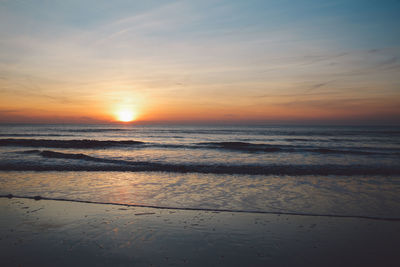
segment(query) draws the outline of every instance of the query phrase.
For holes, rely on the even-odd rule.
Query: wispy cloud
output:
[[[387,16],[367,19],[362,14],[371,5],[357,6],[359,12],[351,15],[346,13],[342,2],[328,3],[295,3],[289,6],[276,1],[258,3],[235,1],[166,1],[139,3],[75,2],[44,5],[29,1],[25,2],[0,2],[0,25],[0,107],[9,107],[12,100],[31,105],[49,103],[49,110],[56,104],[68,111],[85,103],[96,109],[106,109],[127,96],[138,99],[150,108],[156,106],[161,110],[167,108],[170,101],[184,108],[185,103],[191,103],[200,108],[196,112],[201,113],[201,103],[231,108],[223,113],[235,115],[246,111],[239,109],[248,106],[259,106],[259,102],[279,106],[293,106],[297,103],[320,109],[329,106],[329,99],[338,104],[334,97],[340,96],[344,104],[359,99],[385,99],[386,94],[398,98],[399,83],[398,72],[400,68],[400,38],[392,37],[400,23],[392,13],[392,8],[386,7]],[[367,101],[358,101],[360,110],[367,110],[371,103]],[[377,31],[365,33],[364,27],[385,29],[386,34]],[[67,12],[71,9],[78,10],[73,15]],[[361,25],[352,23],[352,19],[357,19]],[[350,105],[344,105],[342,109],[350,109]]]

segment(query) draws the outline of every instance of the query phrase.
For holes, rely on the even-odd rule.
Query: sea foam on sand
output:
[[[0,202],[0,249],[1,253],[0,266],[171,266],[337,266],[398,266],[398,251],[400,236],[400,223],[396,221],[384,221],[355,218],[315,217],[303,216],[202,211],[176,210],[58,201],[14,198],[10,199],[2,198]]]

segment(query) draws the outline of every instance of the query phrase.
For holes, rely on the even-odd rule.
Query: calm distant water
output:
[[[264,211],[283,211],[304,213],[400,217],[400,127],[392,127],[262,126],[142,126],[120,125],[0,125],[0,195],[9,194],[29,196],[39,195],[49,197],[117,203],[152,205],[166,207],[201,208]]]

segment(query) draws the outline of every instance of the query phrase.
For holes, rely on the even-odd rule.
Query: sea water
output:
[[[334,126],[271,126],[161,125],[134,125],[124,124],[102,125],[36,125],[20,124],[10,125],[2,124],[0,128],[0,195],[37,196],[75,200],[167,207],[264,212],[296,213],[322,215],[366,216],[388,218],[400,218],[400,127]]]

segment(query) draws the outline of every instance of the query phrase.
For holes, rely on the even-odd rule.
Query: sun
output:
[[[135,120],[136,119],[136,115],[134,111],[129,109],[122,109],[116,112],[116,117],[118,121],[125,122],[130,122]]]

